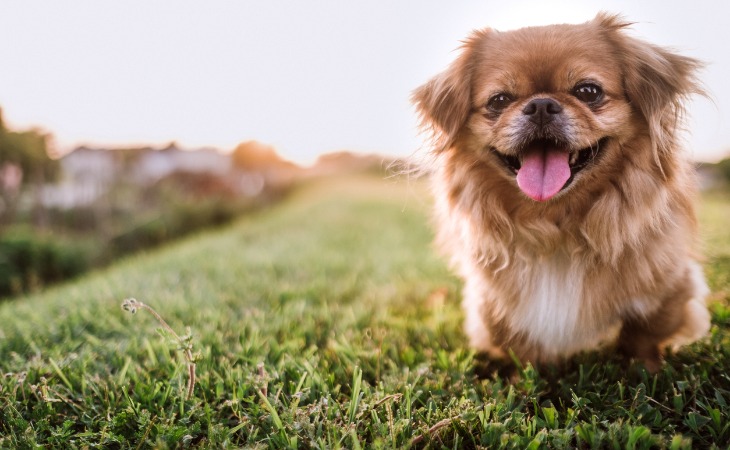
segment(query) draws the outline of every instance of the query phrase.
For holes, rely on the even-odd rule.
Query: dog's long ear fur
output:
[[[478,41],[492,31],[487,29],[474,32],[461,46],[461,52],[457,59],[445,70],[414,91],[411,98],[420,115],[422,129],[431,131],[434,142],[434,151],[440,151],[449,147],[452,143],[468,117],[471,107],[470,101],[471,97],[472,74],[474,65],[474,49]]]
[[[681,124],[685,101],[692,94],[706,95],[696,78],[696,73],[704,65],[698,60],[676,54],[669,50],[626,35],[621,30],[631,25],[619,16],[600,13],[594,20],[604,29],[608,37],[616,46],[624,61],[623,70],[625,93],[633,107],[644,117],[648,125],[655,159],[663,171],[667,169],[666,164],[676,146],[674,130]]]

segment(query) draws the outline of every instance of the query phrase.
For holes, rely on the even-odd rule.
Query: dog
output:
[[[704,301],[708,291],[697,253],[697,223],[693,204],[697,192],[693,166],[681,148],[679,136],[686,98],[694,94],[705,95],[696,77],[702,63],[626,34],[628,24],[621,16],[602,13],[584,24],[530,27],[504,32],[487,28],[475,31],[463,42],[459,55],[448,68],[414,91],[411,97],[424,128],[431,132],[430,149],[438,242],[464,280],[462,304],[465,312],[465,332],[473,348],[495,359],[513,358],[536,365],[563,361],[579,352],[611,346],[628,357],[640,360],[651,373],[661,369],[665,352],[701,338],[710,328],[710,316]]]

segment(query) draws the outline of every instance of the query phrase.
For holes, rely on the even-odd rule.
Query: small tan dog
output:
[[[628,23],[616,16],[603,13],[581,25],[556,25],[503,32],[487,29],[471,33],[451,67],[414,91],[413,99],[425,127],[433,132],[434,180],[439,241],[464,278],[465,329],[473,347],[501,359],[511,349],[523,362],[555,362],[574,353],[617,340],[618,348],[628,356],[641,359],[652,372],[661,367],[663,349],[696,341],[709,330],[710,318],[704,300],[708,291],[694,252],[697,226],[693,204],[696,189],[692,165],[681,151],[676,133],[683,110],[682,103],[691,93],[703,94],[694,77],[700,62],[626,35]]]

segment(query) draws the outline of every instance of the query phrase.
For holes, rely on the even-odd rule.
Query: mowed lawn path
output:
[[[150,253],[135,256],[69,284],[0,305],[0,448],[489,448],[725,448],[730,440],[729,309],[730,275],[730,201],[721,195],[706,198],[701,213],[708,256],[706,267],[713,290],[713,335],[670,358],[663,371],[654,377],[610,354],[586,354],[558,368],[523,367],[512,382],[501,377],[495,366],[469,352],[460,326],[459,283],[433,249],[428,190],[421,181],[354,176],[320,181],[304,186],[282,203],[246,217],[223,229],[207,232]],[[129,314],[119,306],[130,296],[153,307],[191,347],[196,360],[196,382],[192,396],[186,394],[189,372],[181,346],[145,309]]]

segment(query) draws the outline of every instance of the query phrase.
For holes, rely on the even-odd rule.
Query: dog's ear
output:
[[[632,24],[622,20],[620,16],[601,13],[594,19],[607,33],[609,38],[617,47],[619,53],[623,59],[623,75],[625,94],[631,104],[644,118],[647,122],[655,158],[662,168],[665,169],[663,162],[669,155],[675,146],[675,130],[680,123],[684,109],[684,103],[691,94],[706,95],[696,77],[698,70],[704,66],[699,60],[677,54],[669,50],[626,35],[622,30]]]
[[[450,146],[461,128],[467,120],[471,107],[471,90],[475,48],[478,42],[490,33],[489,29],[474,32],[462,45],[459,56],[447,69],[433,78],[413,92],[411,99],[419,114],[423,128],[432,132],[436,151],[442,150]]]

